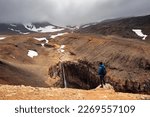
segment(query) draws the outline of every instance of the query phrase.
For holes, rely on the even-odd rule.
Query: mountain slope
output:
[[[36,86],[46,87],[47,86],[46,82],[45,84],[43,80],[42,82],[42,80],[39,76],[24,69],[14,64],[11,64],[4,61],[0,61],[0,84],[18,85],[22,85],[33,86],[37,87]]]
[[[9,34],[23,34],[31,32],[32,31],[27,30],[24,26],[25,25],[19,24],[8,24],[0,23],[0,33],[1,35],[6,34],[6,35]]]
[[[150,47],[149,43],[142,42],[138,40],[127,39],[118,37],[108,36],[97,36],[89,34],[89,35],[85,34],[81,35],[82,34],[75,34],[71,35],[66,36],[68,37],[63,38],[59,38],[55,40],[55,43],[62,44],[66,45],[67,50],[71,53],[76,57],[76,61],[78,59],[87,61],[93,64],[91,68],[95,70],[94,74],[97,75],[98,63],[101,61],[105,63],[107,67],[108,71],[108,75],[107,79],[110,84],[114,87],[116,91],[131,92],[137,93],[141,92],[150,93],[150,84],[149,86],[150,80]],[[66,76],[66,78],[73,78],[80,77],[78,73],[86,73],[86,69],[83,67],[79,65],[79,68],[74,70],[81,70],[76,73],[73,74],[73,76]],[[76,64],[71,67],[72,69],[69,69],[69,66],[73,63],[70,63],[68,67],[67,69],[66,67],[66,74],[72,74],[72,73],[73,66],[77,66]],[[84,84],[81,82],[75,82],[78,84]],[[93,72],[89,75],[93,76]],[[90,70],[90,66],[87,68]]]
[[[92,33],[106,35],[118,35],[122,37],[131,38],[140,38],[136,33],[131,30],[136,29],[141,29],[144,34],[148,35],[147,40],[150,40],[150,15],[146,16],[133,17],[127,18],[122,18],[110,20],[106,20],[99,23],[95,23],[91,25],[84,26],[84,25],[80,27],[80,29],[76,32],[85,33]]]

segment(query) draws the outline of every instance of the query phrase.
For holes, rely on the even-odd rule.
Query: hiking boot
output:
[[[100,88],[103,88],[103,85],[101,85]]]

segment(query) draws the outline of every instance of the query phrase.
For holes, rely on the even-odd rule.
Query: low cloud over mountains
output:
[[[100,21],[106,19],[120,17],[124,17],[142,15],[146,15],[150,13],[150,1],[146,0],[114,0],[63,0],[43,0],[45,1],[39,0],[1,0],[0,3],[0,22],[3,23],[8,23],[13,22],[18,23],[33,22],[48,21],[55,24],[62,25],[74,25],[83,24],[96,21]]]

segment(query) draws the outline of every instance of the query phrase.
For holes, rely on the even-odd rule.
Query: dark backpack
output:
[[[105,66],[100,66],[99,69],[98,74],[100,75],[104,75],[105,76],[107,72]]]
[[[106,75],[107,72],[105,67],[103,67],[102,72],[103,75]]]

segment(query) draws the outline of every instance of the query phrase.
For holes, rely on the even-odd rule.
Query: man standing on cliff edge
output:
[[[100,86],[102,89],[104,84],[105,86],[105,80],[106,70],[105,65],[101,62],[100,61],[98,72],[99,77],[100,75],[100,85],[102,86]]]

